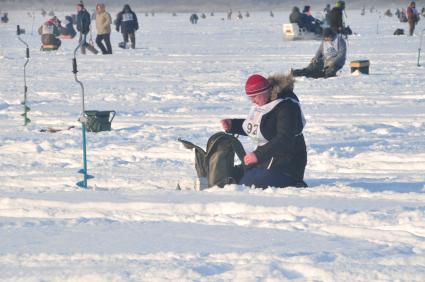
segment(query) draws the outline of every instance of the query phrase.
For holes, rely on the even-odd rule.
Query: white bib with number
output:
[[[252,107],[247,118],[243,123],[242,127],[244,131],[253,141],[257,146],[262,146],[269,142],[262,134],[260,128],[262,117],[271,111],[281,102],[286,100],[290,100],[300,106],[300,104],[298,101],[292,98],[287,98],[283,99],[277,99],[265,105],[261,106],[256,106]],[[302,122],[304,128],[305,123],[305,119],[302,111],[300,107]],[[302,134],[302,129],[301,132],[296,135]]]
[[[48,34],[53,34],[54,32],[54,26],[49,24],[44,24],[42,29],[42,33],[43,35]]]
[[[122,16],[122,21],[126,22],[129,21],[133,21],[133,14],[131,13],[124,13]]]

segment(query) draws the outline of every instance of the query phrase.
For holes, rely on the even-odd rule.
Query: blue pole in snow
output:
[[[86,127],[84,122],[82,122],[82,135],[83,157],[83,185],[79,185],[80,187],[87,188],[87,181],[88,177],[87,170],[87,164],[86,145]]]
[[[85,113],[85,104],[84,99],[85,101],[84,92],[84,87],[81,81],[78,80],[77,75],[78,69],[77,71],[77,66],[76,53],[81,46],[85,41],[85,35],[83,35],[83,37],[76,49],[74,51],[73,66],[73,70],[75,81],[79,84],[81,88],[82,108],[81,114],[79,120],[81,122],[82,128],[82,138],[83,160],[83,168],[78,172],[83,174],[83,180],[77,183],[78,186],[83,188],[87,188],[87,180],[94,177],[88,175],[87,170],[87,164],[86,141],[86,125],[87,119]]]

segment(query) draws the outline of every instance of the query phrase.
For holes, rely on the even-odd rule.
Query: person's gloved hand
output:
[[[256,153],[251,152],[251,153],[246,154],[244,158],[244,164],[248,166],[248,165],[252,165],[258,163],[258,160],[255,154]]]
[[[229,132],[231,129],[231,120],[229,119],[222,119],[220,122],[224,131],[227,132]]]

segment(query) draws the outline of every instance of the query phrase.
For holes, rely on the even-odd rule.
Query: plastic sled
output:
[[[283,24],[282,29],[284,37],[287,40],[321,40],[322,36],[318,34],[311,32],[306,31],[303,29],[299,28],[298,24],[294,23],[291,23],[287,24]]]
[[[58,49],[60,47],[56,45],[43,44],[40,49],[42,51],[53,51]]]
[[[76,36],[66,35],[60,35],[59,38],[63,40],[64,39],[69,40],[67,39],[72,39]]]

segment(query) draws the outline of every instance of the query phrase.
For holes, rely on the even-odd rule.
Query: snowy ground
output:
[[[86,88],[87,109],[117,110],[112,132],[88,133],[88,172],[96,177],[89,181],[90,190],[81,190],[74,184],[82,178],[76,172],[81,166],[81,132],[77,121],[80,111],[80,89],[73,79],[71,60],[76,41],[65,41],[59,51],[47,53],[39,52],[39,37],[31,34],[31,20],[25,12],[10,11],[10,24],[0,24],[0,236],[0,281],[7,281],[297,281],[425,281],[425,119],[424,67],[416,67],[416,60],[419,37],[393,36],[392,32],[399,27],[407,29],[407,24],[400,24],[393,18],[381,18],[377,29],[377,14],[361,17],[359,11],[348,12],[349,23],[357,35],[349,38],[348,61],[367,58],[371,61],[371,75],[351,75],[347,65],[336,79],[297,79],[295,91],[301,100],[308,122],[305,132],[309,156],[306,178],[310,188],[257,190],[235,185],[198,192],[191,190],[175,191],[177,184],[190,188],[194,177],[193,154],[183,149],[175,140],[180,136],[204,146],[209,136],[220,129],[219,120],[226,117],[244,117],[249,109],[249,102],[243,95],[243,84],[249,73],[271,74],[305,66],[318,47],[318,41],[286,42],[282,40],[281,25],[287,18],[287,13],[277,13],[274,19],[266,13],[256,13],[242,21],[222,21],[220,13],[201,21],[195,26],[189,24],[188,15],[173,16],[164,14],[146,18],[139,14],[142,30],[137,33],[137,50],[122,50],[115,47],[121,39],[118,33],[113,33],[114,56],[78,56],[79,76]],[[14,34],[17,23],[28,31],[23,37],[31,45],[31,60],[28,66],[28,79],[31,125],[22,127],[23,68],[25,49]],[[71,125],[78,128],[53,134],[38,132],[45,127],[65,128]],[[37,16],[36,28],[43,20]],[[422,20],[416,31],[424,28]]]

